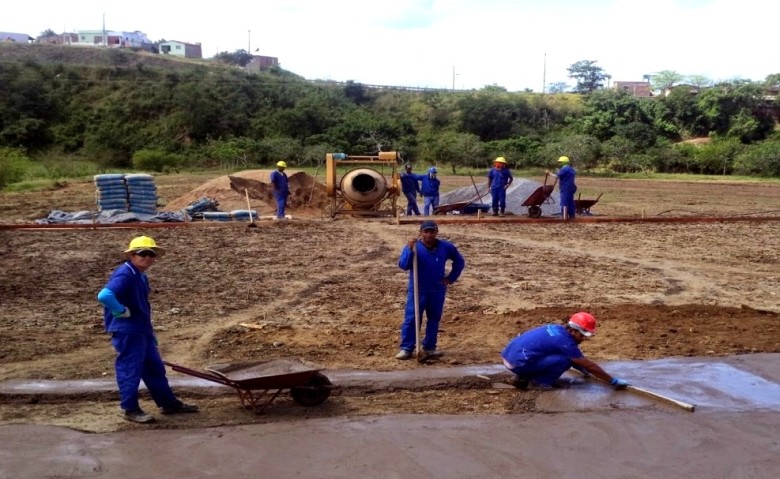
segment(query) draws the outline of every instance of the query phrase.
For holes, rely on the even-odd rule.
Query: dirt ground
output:
[[[167,360],[198,369],[217,363],[301,357],[330,369],[393,370],[498,363],[501,349],[513,335],[539,324],[558,321],[578,310],[591,311],[599,320],[599,334],[582,348],[594,360],[637,360],[679,356],[718,356],[780,351],[780,183],[679,182],[578,178],[583,198],[604,194],[592,212],[611,217],[743,216],[757,221],[653,223],[578,223],[574,222],[442,224],[439,235],[455,243],[468,261],[464,274],[449,292],[438,342],[445,356],[433,366],[395,360],[408,276],[396,264],[405,239],[416,234],[416,225],[396,225],[391,219],[322,218],[318,208],[289,209],[293,221],[259,221],[254,229],[245,223],[201,224],[169,228],[40,230],[0,229],[0,380],[113,378],[113,351],[102,328],[101,309],[95,298],[131,238],[148,233],[169,251],[150,271],[151,298],[161,351]],[[293,418],[400,413],[466,414],[519,413],[533,410],[534,393],[486,394],[477,384],[432,390],[338,391],[319,408],[302,408],[281,396],[262,417],[241,410],[234,394],[208,395],[182,390],[183,397],[202,406],[201,414],[162,420],[154,428],[181,428],[282,421]],[[0,398],[0,424],[56,424],[99,433],[138,427],[122,421],[114,394],[97,393],[83,397],[49,395]],[[0,194],[0,224],[29,223],[56,209],[71,212],[93,208],[94,184],[74,181],[45,192]],[[156,176],[161,203],[172,203],[218,176],[205,174]],[[445,189],[471,184],[468,177],[444,177]],[[270,205],[255,199],[262,214],[270,214]],[[144,396],[143,406],[153,412],[153,404]],[[233,191],[237,206],[243,198]]]

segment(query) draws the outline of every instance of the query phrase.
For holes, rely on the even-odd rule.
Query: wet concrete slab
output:
[[[324,418],[250,425],[179,430],[143,429],[103,434],[89,434],[61,427],[30,425],[0,425],[0,477],[136,478],[141,477],[307,477],[330,478],[357,477],[417,479],[434,477],[463,478],[510,477],[572,479],[586,477],[613,479],[661,477],[670,479],[700,477],[754,479],[776,477],[780,466],[780,413],[780,354],[760,354],[719,358],[679,358],[649,361],[603,363],[608,370],[642,387],[698,405],[694,414],[659,405],[654,401],[591,382],[537,395],[539,413],[492,415],[398,415]],[[435,381],[457,380],[504,373],[498,364],[463,368],[428,366],[403,372],[331,371],[327,374],[343,387],[383,387],[414,380]],[[62,382],[21,382],[0,384],[0,391],[62,391]],[[175,377],[173,383],[215,389],[224,387],[209,381]],[[112,379],[74,383],[74,388],[114,388]],[[500,394],[519,394],[513,389],[502,389]]]
[[[625,378],[634,385],[653,392],[695,405],[697,411],[735,411],[780,410],[780,367],[780,354],[758,354],[720,358],[675,358],[647,361],[606,362],[601,364],[612,374]],[[485,388],[508,373],[500,363],[488,365],[456,366],[422,365],[412,370],[382,372],[357,370],[329,370],[323,371],[337,387],[379,390],[410,389],[449,385],[456,387],[459,381],[485,381]],[[618,408],[667,407],[663,403],[624,391],[615,391],[609,386],[590,380],[570,387],[540,394],[535,407],[540,411],[557,412],[610,409]],[[116,391],[116,385],[112,377],[90,380],[60,381],[7,381],[0,384],[0,395],[51,394],[63,395]],[[211,381],[172,373],[169,378],[174,388],[197,389],[201,392],[225,393],[233,389]],[[502,389],[503,394],[515,393],[514,389]],[[575,373],[566,376],[577,377]]]

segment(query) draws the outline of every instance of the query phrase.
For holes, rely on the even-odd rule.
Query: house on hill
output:
[[[253,55],[251,60],[245,67],[246,70],[251,71],[260,71],[267,70],[273,67],[277,67],[279,64],[278,58],[274,57],[265,56],[257,55]]]
[[[90,30],[77,30],[78,41],[77,43],[81,45],[104,45],[110,47],[142,48],[152,44],[144,32],[136,31],[131,32],[119,31]]]
[[[614,81],[613,88],[630,93],[633,97],[653,97],[651,83],[644,81]]]
[[[6,32],[0,32],[0,42],[6,42],[27,43],[31,43],[35,40],[27,34],[20,33]]]
[[[159,45],[159,50],[160,54],[166,54],[186,58],[202,58],[202,49],[200,43],[192,44],[173,40],[171,41],[161,42]]]

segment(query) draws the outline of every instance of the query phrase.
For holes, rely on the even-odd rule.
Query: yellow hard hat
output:
[[[569,159],[567,156],[561,156],[558,160],[559,163],[569,163],[570,160]]]
[[[284,161],[278,161],[276,165],[277,167],[281,167],[286,168],[287,166],[286,162]]]
[[[152,250],[156,252],[160,256],[164,255],[165,250],[157,245],[154,239],[150,237],[146,236],[140,236],[131,240],[127,250],[125,250],[125,253],[131,253],[136,251],[147,250]]]
[[[500,163],[505,164],[507,163],[505,158],[501,156],[500,156],[496,158],[494,162],[496,163]]]

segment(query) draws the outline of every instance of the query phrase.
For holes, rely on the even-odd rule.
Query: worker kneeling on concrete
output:
[[[504,365],[515,375],[512,384],[519,389],[526,389],[530,386],[540,389],[550,389],[558,386],[558,381],[562,374],[572,367],[586,375],[592,375],[612,385],[617,389],[625,388],[630,383],[620,378],[612,376],[594,362],[585,357],[579,348],[579,344],[596,334],[596,318],[587,312],[578,312],[571,316],[565,324],[552,324],[540,326],[523,333],[512,339],[501,353]]]

